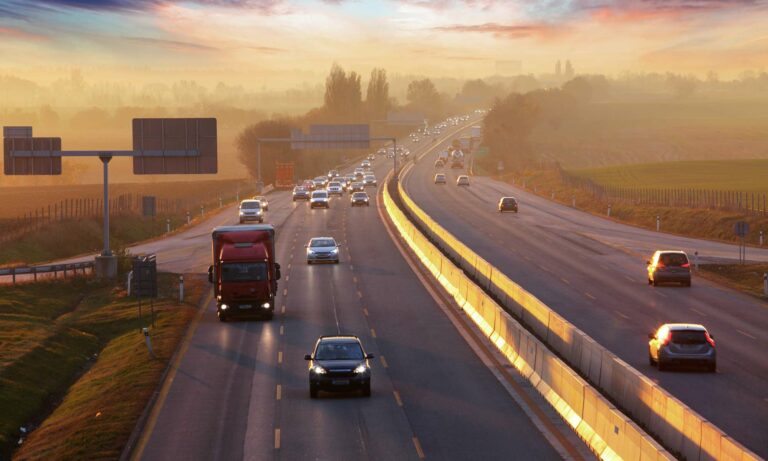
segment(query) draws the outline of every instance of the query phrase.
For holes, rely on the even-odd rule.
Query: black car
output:
[[[292,199],[294,202],[298,200],[305,200],[309,201],[310,199],[310,193],[307,189],[298,187],[297,187],[293,189]]]
[[[317,398],[319,390],[328,391],[338,391],[361,390],[365,397],[371,396],[371,371],[369,360],[373,358],[373,354],[366,354],[358,337],[350,335],[339,335],[337,336],[321,336],[316,343],[313,354],[305,356],[305,360],[309,361],[309,385],[311,398]]]
[[[369,195],[365,192],[354,192],[350,199],[351,206],[369,206]]]
[[[513,197],[503,197],[499,200],[498,207],[498,212],[511,211],[517,213],[518,211],[518,204],[517,200]]]

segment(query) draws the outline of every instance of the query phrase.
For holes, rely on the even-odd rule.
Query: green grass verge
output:
[[[51,282],[0,287],[0,340],[2,344],[2,366],[0,372],[0,458],[5,459],[17,445],[22,425],[33,430],[14,454],[14,459],[90,459],[117,458],[195,311],[191,304],[177,304],[171,296],[176,275],[160,274],[161,298],[156,301],[156,328],[151,332],[157,360],[149,357],[140,328],[149,324],[149,317],[138,320],[136,301],[125,296],[125,292],[111,285],[84,280]],[[188,277],[187,299],[197,301],[204,286],[203,281]]]
[[[752,160],[692,161],[653,163],[573,170],[568,172],[606,186],[629,187],[641,187],[653,189],[683,189],[722,190],[761,193],[768,193],[768,159],[756,159]]]
[[[768,301],[768,297],[764,296],[763,285],[763,274],[768,273],[768,264],[704,264],[699,266],[699,275],[705,278],[727,286],[733,289],[742,291]]]

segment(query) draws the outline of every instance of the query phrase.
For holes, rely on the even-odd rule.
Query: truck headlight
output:
[[[368,371],[368,367],[364,364],[360,364],[360,365],[356,367],[354,371],[356,374],[360,374],[364,373]]]
[[[327,373],[325,369],[322,367],[318,365],[316,365],[311,368],[312,372],[318,375],[326,374]]]

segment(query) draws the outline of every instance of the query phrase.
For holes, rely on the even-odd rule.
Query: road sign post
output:
[[[216,119],[133,119],[133,151],[108,150],[86,151],[62,151],[60,138],[33,138],[32,127],[4,127],[4,174],[9,175],[60,175],[62,171],[61,157],[99,157],[103,166],[103,249],[95,261],[95,272],[98,277],[111,279],[117,276],[117,262],[110,248],[109,235],[109,163],[114,156],[133,157],[134,174],[215,174],[217,170],[217,130]]]
[[[739,260],[742,264],[746,262],[746,238],[749,232],[749,223],[745,221],[737,221],[734,226],[734,234],[740,238],[739,249]]]

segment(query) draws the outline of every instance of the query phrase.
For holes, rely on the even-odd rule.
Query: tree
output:
[[[371,73],[371,77],[367,87],[366,102],[369,116],[375,119],[381,120],[386,118],[390,106],[389,93],[389,84],[387,80],[386,70],[379,68],[374,68]]]
[[[347,74],[339,65],[334,63],[326,80],[326,84],[324,100],[324,108],[327,114],[335,121],[342,121],[340,120],[352,121],[358,119],[361,114],[362,103],[361,82],[360,76],[354,71]]]
[[[564,77],[568,80],[572,79],[575,75],[575,71],[570,61],[571,60],[567,60],[565,66],[565,70]]]
[[[439,114],[442,110],[442,99],[433,83],[430,79],[423,79],[410,82],[407,89],[407,99],[412,107],[427,114]]]
[[[507,165],[515,167],[523,167],[531,163],[534,157],[529,141],[530,135],[538,122],[539,110],[536,93],[531,93],[524,95],[514,93],[502,99],[498,100],[486,116],[484,122],[484,142],[489,148],[490,154],[484,162],[488,163],[487,167],[494,168],[496,163],[501,159]]]
[[[292,119],[282,118],[261,121],[244,129],[236,140],[239,160],[245,166],[252,177],[257,178],[259,174],[259,170],[257,153],[259,148],[258,138],[271,137],[290,137],[291,129],[297,127]],[[275,161],[286,162],[299,160],[301,152],[292,150],[290,143],[261,143],[261,157],[262,179],[266,185],[274,181],[276,168]]]
[[[694,94],[698,86],[699,80],[693,76],[685,76],[668,73],[667,76],[667,84],[672,90],[676,98],[683,99],[688,98]]]
[[[562,69],[561,62],[559,59],[556,64],[555,74],[559,79],[562,75]]]
[[[592,86],[586,77],[578,77],[569,81],[562,85],[563,92],[574,97],[574,99],[581,103],[588,103],[592,98]]]

